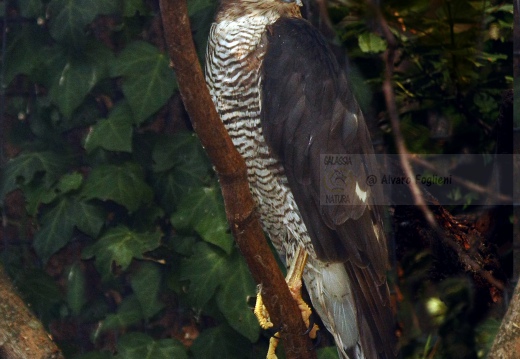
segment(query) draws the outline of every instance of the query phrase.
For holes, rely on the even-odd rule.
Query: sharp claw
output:
[[[313,315],[312,314],[309,318],[309,325],[307,329],[302,335],[303,336],[310,334],[313,329],[314,329],[315,321],[313,317]]]
[[[318,331],[316,333],[316,339],[314,341],[313,345],[309,350],[309,351],[316,350],[321,343],[322,337],[321,333],[322,332]]]

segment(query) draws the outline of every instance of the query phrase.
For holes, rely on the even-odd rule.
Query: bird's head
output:
[[[289,17],[301,17],[299,7],[303,5],[301,0],[221,0],[221,2],[217,17],[217,21],[220,19],[232,19],[248,15],[252,16],[259,15],[263,15],[267,13],[275,13],[280,16]]]

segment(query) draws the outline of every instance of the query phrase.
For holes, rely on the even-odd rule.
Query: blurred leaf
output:
[[[195,134],[190,132],[182,132],[170,137],[163,137],[157,140],[152,153],[153,162],[154,160],[153,170],[157,172],[167,171],[173,168],[180,170],[185,176],[189,177],[189,182],[193,184],[192,180],[197,180],[206,175],[211,167],[206,154]]]
[[[82,354],[78,356],[74,356],[73,359],[110,359],[114,357],[109,353],[107,352],[89,352],[91,353]]]
[[[188,15],[191,16],[197,12],[206,8],[214,6],[214,2],[210,0],[190,0],[187,2],[188,8]]]
[[[13,80],[16,75],[21,74],[31,75],[30,74],[39,69],[44,47],[44,40],[40,28],[36,26],[25,26],[21,31],[8,41],[4,70],[4,81],[6,86]],[[31,53],[31,56],[27,56],[27,53]]]
[[[141,359],[145,358],[162,359],[187,359],[188,357],[182,344],[174,339],[168,339],[154,340],[148,335],[140,333],[129,333],[120,338],[118,342],[118,353],[117,358],[126,359]]]
[[[18,5],[20,12],[21,16],[28,18],[35,18],[44,15],[44,11],[42,1],[40,0],[18,0]]]
[[[155,264],[147,262],[143,262],[136,273],[133,274],[131,280],[131,286],[141,306],[142,311],[145,318],[148,319],[158,313],[164,306],[158,299],[158,295],[161,287],[161,273],[159,269]]]
[[[151,189],[145,181],[143,169],[136,164],[128,162],[121,165],[102,165],[94,167],[86,181],[82,193],[87,199],[97,198],[103,200],[111,200],[126,207],[129,212],[134,212],[141,205],[145,203],[149,203],[152,199],[153,194]]]
[[[361,50],[365,53],[377,53],[382,52],[386,50],[387,46],[386,40],[383,39],[373,33],[364,33],[358,36],[358,43]]]
[[[137,124],[141,123],[163,106],[173,93],[177,87],[177,85],[173,71],[169,66],[169,61],[167,56],[149,43],[137,41],[130,44],[124,49],[116,60],[112,72],[113,76],[123,76],[123,91],[133,112]]]
[[[67,278],[67,302],[71,310],[73,315],[78,316],[87,301],[86,292],[86,277],[81,264],[79,261],[77,261],[69,268]]]
[[[217,249],[214,249],[204,242],[200,242],[195,245],[193,249],[193,255],[187,259],[184,259],[181,264],[180,275],[181,279],[190,281],[189,289],[187,293],[193,306],[197,308],[202,308],[210,299],[214,294],[217,288],[224,279],[227,280],[226,276],[228,273],[228,258],[221,252]]]
[[[328,347],[322,348],[317,350],[317,358],[320,359],[339,359],[338,352],[337,348],[334,346],[330,346]]]
[[[63,172],[67,163],[66,157],[55,152],[47,151],[41,152],[30,152],[22,153],[16,157],[8,161],[3,171],[3,175],[0,178],[0,202],[1,204],[6,194],[17,188],[19,178],[21,183],[29,183],[37,173],[43,173],[44,184],[46,188],[49,188]]]
[[[208,329],[200,333],[199,335],[191,347],[191,350],[194,354],[196,359],[212,359],[231,358],[236,359],[245,358],[250,358],[250,343],[243,337],[225,325],[220,325],[220,326]]]
[[[142,16],[150,15],[151,11],[150,10],[143,0],[125,0],[123,3],[123,16],[130,17],[134,16],[138,14]]]
[[[77,200],[73,202],[72,207],[71,214],[74,218],[74,222],[78,229],[91,237],[95,238],[98,236],[105,221],[105,211],[96,205],[82,201]]]
[[[114,106],[108,118],[99,120],[97,124],[93,126],[85,141],[85,149],[89,152],[99,147],[109,151],[132,152],[133,115],[130,108],[125,101]]]
[[[217,297],[217,303],[220,310],[226,318],[230,326],[247,338],[253,343],[257,341],[259,336],[259,326],[258,321],[248,305],[248,298],[256,296],[256,286],[250,274],[247,266],[243,258],[239,254],[236,250],[227,265],[227,272],[224,277],[226,279],[218,290]]]
[[[93,21],[97,15],[115,13],[118,8],[118,1],[108,0],[51,0],[48,6],[48,10],[51,15],[50,24],[50,33],[57,41],[67,43],[77,47],[85,42],[86,25]]]
[[[47,212],[41,217],[41,227],[35,235],[33,245],[40,258],[45,262],[56,252],[67,244],[72,237],[73,230],[75,226],[83,232],[93,237],[97,236],[104,222],[104,212],[97,207],[93,205],[79,201],[75,198],[64,197],[59,201]]]
[[[234,243],[231,234],[230,234],[220,189],[216,187],[207,187],[203,188],[196,188],[182,197],[177,210],[171,217],[171,222],[177,230],[189,231],[194,230],[207,242],[217,245],[227,253],[230,254]]]
[[[25,300],[34,312],[39,314],[39,317],[44,323],[52,318],[57,306],[63,300],[61,292],[53,278],[42,270],[34,269],[29,269],[22,273],[21,277],[17,277],[15,283],[17,288],[22,294]]]
[[[42,225],[35,235],[33,245],[38,255],[45,264],[52,255],[67,244],[71,240],[73,231],[75,224],[74,218],[71,214],[72,207],[71,200],[67,198],[62,198],[53,208],[43,215],[41,221]]]
[[[99,75],[102,73],[102,69],[98,68],[94,63],[75,60],[68,60],[65,64],[61,71],[60,76],[56,78],[53,84],[49,90],[49,97],[59,108],[63,115],[67,118],[71,116],[73,111],[81,104],[87,95],[100,79]]]
[[[143,318],[141,307],[136,297],[132,295],[126,296],[118,307],[117,313],[107,315],[101,324],[100,332],[116,329],[122,328],[126,328],[132,325],[139,323]]]
[[[127,269],[133,258],[139,259],[143,259],[143,254],[157,248],[160,244],[160,240],[162,235],[160,232],[150,233],[137,233],[124,226],[121,225],[110,229],[94,244],[86,248],[83,252],[83,257],[88,258],[95,257],[95,262],[96,266],[104,278],[110,276],[113,263],[122,267],[123,271]]]

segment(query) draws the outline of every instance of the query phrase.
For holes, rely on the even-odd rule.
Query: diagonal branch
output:
[[[284,342],[287,358],[315,358],[315,352],[308,350],[312,345],[307,335],[302,335],[306,329],[299,310],[288,289],[283,276],[265,239],[255,211],[255,204],[251,196],[248,183],[245,162],[234,147],[216,111],[205,83],[192,38],[186,4],[186,0],[160,0],[161,13],[168,52],[177,76],[181,96],[194,128],[212,163],[219,177],[225,204],[227,217],[236,242],[249,267],[255,281],[261,285],[264,301],[274,325],[280,327],[280,333]]]

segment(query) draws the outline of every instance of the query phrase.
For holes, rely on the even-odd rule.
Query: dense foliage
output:
[[[175,77],[166,54],[157,1],[135,0],[10,0],[0,5],[5,20],[2,59],[2,173],[0,185],[0,205],[4,220],[0,241],[0,258],[23,295],[69,358],[260,358],[266,354],[268,334],[261,332],[251,310],[256,289],[228,230],[218,183],[204,152],[190,128],[177,93]],[[511,72],[513,5],[507,2],[451,0],[441,1],[385,1],[383,11],[398,40],[399,61],[394,78],[403,128],[411,150],[419,152],[491,152],[495,143],[488,138],[496,119],[502,91],[513,86]],[[380,88],[383,66],[380,56],[387,44],[370,20],[371,12],[363,1],[332,2],[330,12],[340,39],[349,50],[357,93],[369,116],[381,116],[383,129],[386,123]],[[449,327],[465,328],[464,318],[472,292],[467,280],[454,278],[428,290],[418,299],[432,311],[421,312],[410,297],[403,304],[405,316],[427,316],[428,330],[414,326],[412,332],[405,331],[406,357],[450,357],[452,349],[461,345],[449,332]],[[201,60],[215,5],[212,0],[188,0],[192,26]],[[469,358],[484,355],[495,328],[489,320],[472,332],[468,343],[464,343]],[[320,358],[335,358],[335,349],[325,348],[319,351]],[[414,275],[425,272],[420,258],[411,264],[420,267]],[[437,346],[439,336],[452,345]]]

